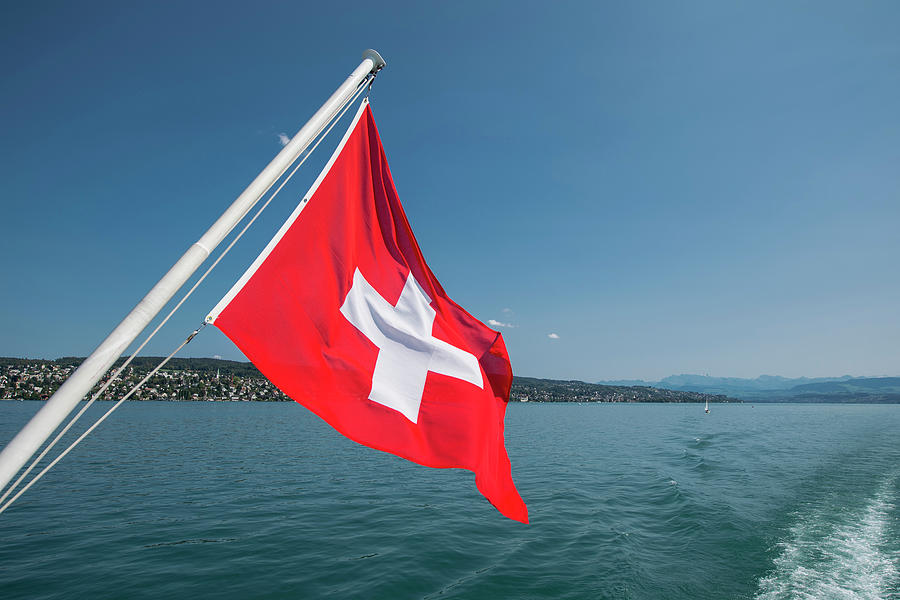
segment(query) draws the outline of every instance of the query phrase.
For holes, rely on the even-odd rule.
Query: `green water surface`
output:
[[[698,404],[511,404],[508,409],[506,438],[515,481],[530,510],[530,526],[505,519],[478,494],[469,471],[428,469],[352,443],[294,403],[134,403],[127,404],[0,518],[0,598],[481,598],[778,599],[785,598],[900,599],[900,405],[713,404],[708,416]],[[31,402],[0,402],[0,444],[4,444],[40,406]]]

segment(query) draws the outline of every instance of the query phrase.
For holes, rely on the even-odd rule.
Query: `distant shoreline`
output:
[[[638,385],[612,385],[516,376],[513,380],[510,402],[635,403],[832,403],[874,404],[900,403],[900,378],[861,379],[852,379],[831,384],[815,384],[804,388],[829,386],[822,391],[815,389],[792,395],[774,392],[771,396],[738,397],[699,391],[669,389]],[[251,363],[209,358],[176,358],[146,383],[134,396],[134,400],[239,402],[244,401],[273,402],[292,401],[266,379]],[[0,357],[0,400],[41,400],[49,398],[84,359],[80,357],[66,357],[53,360]],[[162,360],[158,357],[141,357],[134,360],[120,379],[112,384],[103,399],[119,399]],[[892,387],[894,379],[898,382],[897,391]],[[125,359],[118,359],[116,366],[121,365]],[[874,389],[867,391],[866,384]]]
[[[862,399],[853,401],[814,401],[780,400],[760,400],[752,401],[733,400],[721,402],[710,402],[710,408],[714,405],[719,406],[725,404],[752,407],[756,405],[820,405],[827,406],[854,405],[864,405],[873,406],[891,404],[900,404],[900,402],[874,402]],[[668,402],[662,401],[584,401],[580,400],[550,401],[522,401],[510,399],[509,403],[518,404],[627,404],[637,405],[680,404],[703,405],[703,401]],[[295,402],[289,398],[285,400],[187,400],[152,398],[147,398],[140,400],[130,399],[126,402],[142,403],[147,402],[160,402],[176,404],[211,403],[236,404],[241,403],[284,403]],[[0,398],[0,403],[37,402],[45,402],[47,399]],[[111,397],[105,397],[97,400],[99,402],[115,402],[119,398]]]

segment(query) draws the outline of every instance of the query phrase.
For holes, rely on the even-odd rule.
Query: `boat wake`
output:
[[[891,535],[891,519],[896,517],[896,485],[899,477],[895,474],[882,483],[871,498],[856,510],[836,502],[816,508],[804,515],[799,516],[785,541],[779,543],[780,553],[774,560],[774,569],[760,581],[756,600],[807,599],[853,599],[865,600],[900,599],[900,578],[897,573],[900,560],[900,546],[895,536]]]

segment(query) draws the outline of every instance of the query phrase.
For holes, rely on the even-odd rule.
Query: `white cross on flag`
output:
[[[502,433],[512,374],[503,338],[450,300],[426,264],[398,199],[368,103],[364,101],[335,153],[301,203],[249,269],[207,317],[235,343],[263,374],[286,394],[317,414],[340,432],[359,443],[432,467],[459,467],[474,471],[478,490],[506,516],[527,523],[527,509],[514,485]]]

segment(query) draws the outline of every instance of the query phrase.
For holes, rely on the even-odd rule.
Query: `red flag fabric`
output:
[[[273,384],[352,440],[430,467],[469,469],[475,473],[477,489],[506,517],[528,523],[527,508],[515,488],[503,437],[505,412],[513,374],[503,339],[450,299],[426,264],[398,198],[368,102],[364,102],[326,168],[288,220],[240,280],[206,318],[230,338]]]

